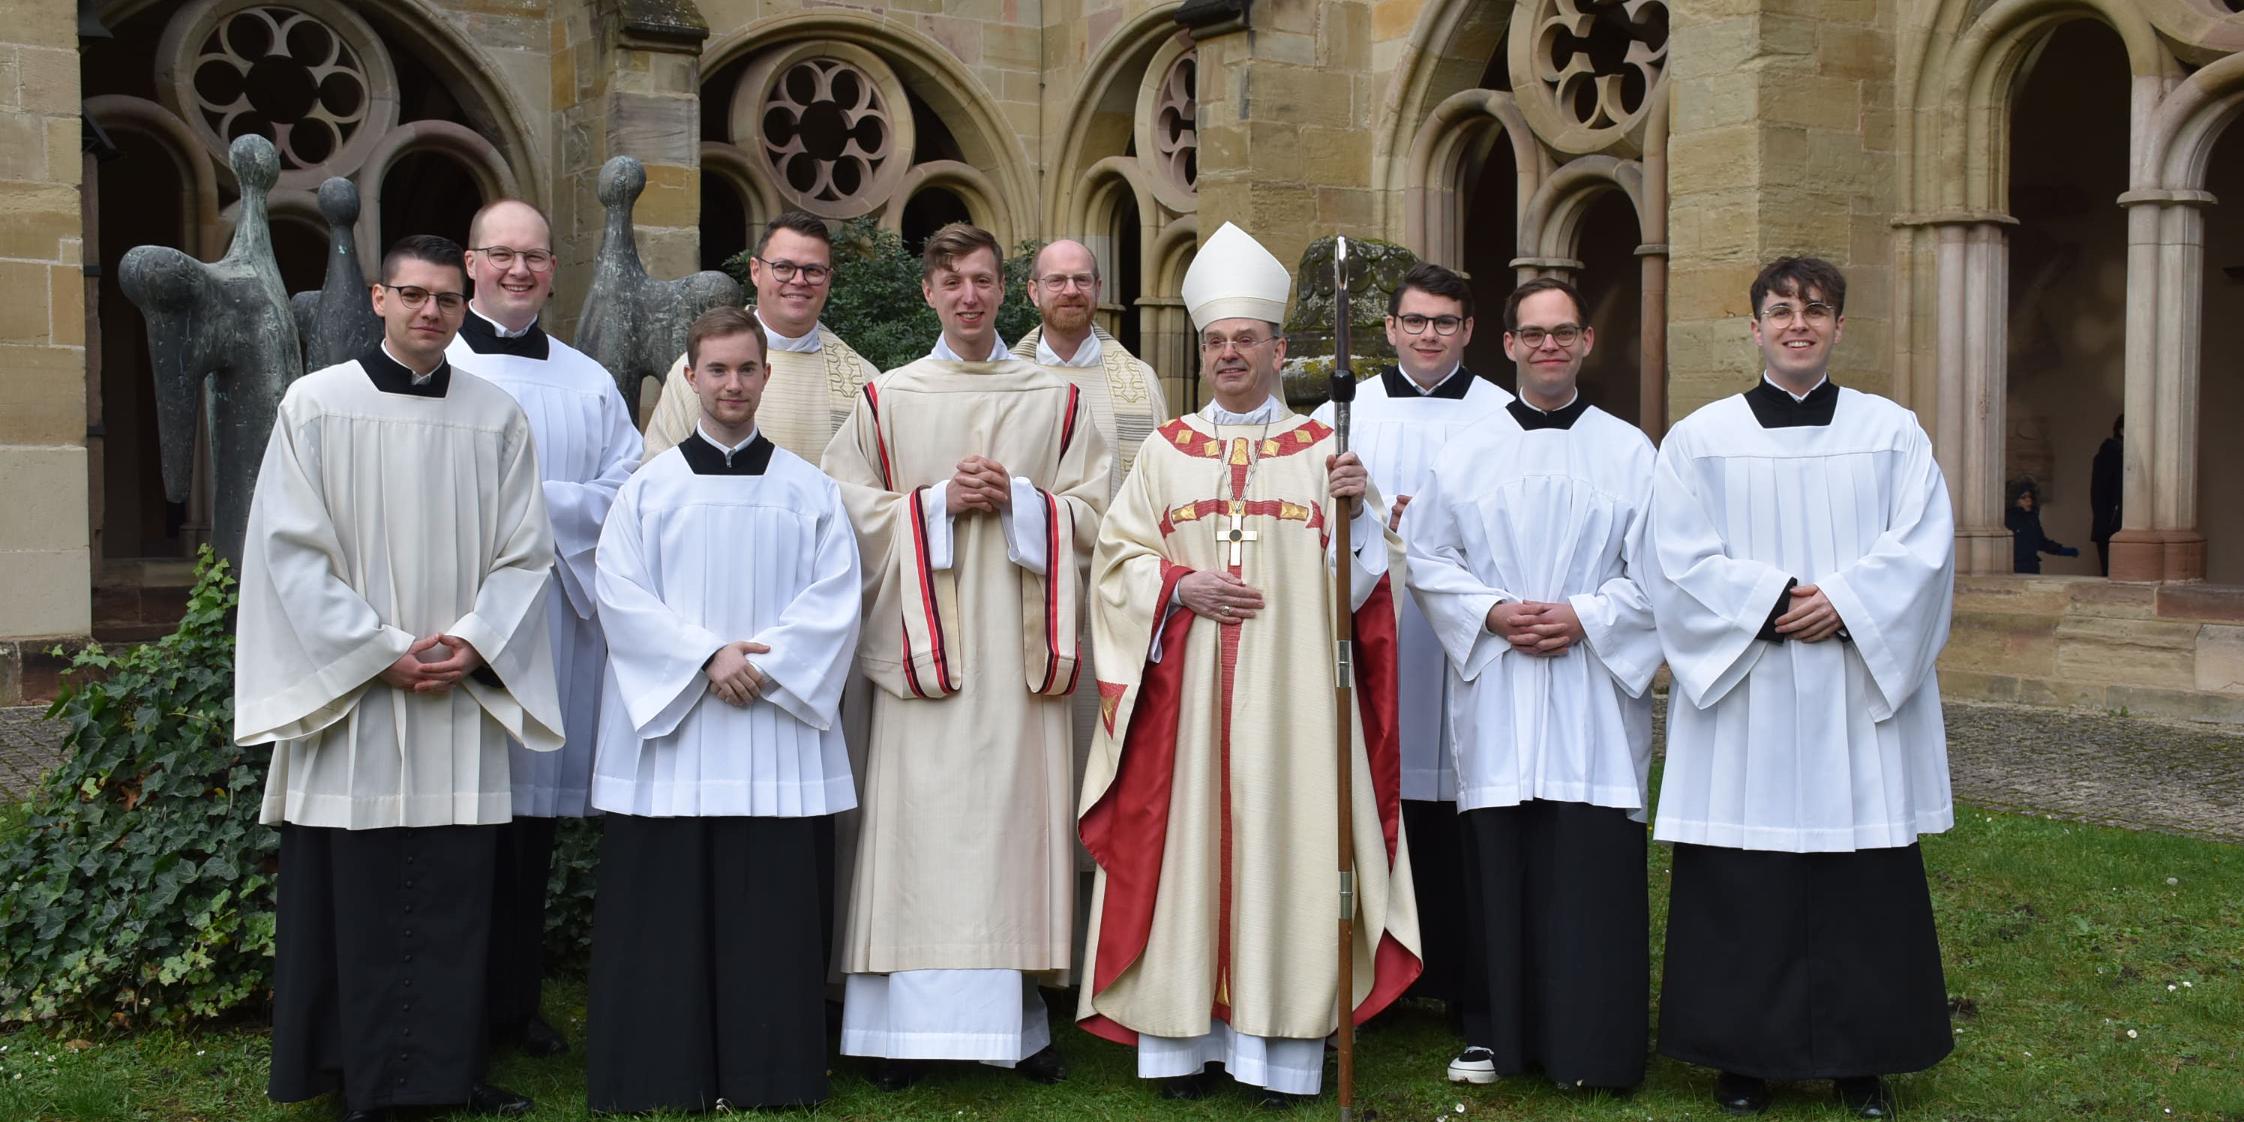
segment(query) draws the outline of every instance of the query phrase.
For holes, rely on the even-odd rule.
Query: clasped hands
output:
[[[770,678],[747,660],[749,655],[770,653],[768,645],[747,641],[737,641],[720,648],[705,663],[704,672],[709,680],[711,692],[721,700],[737,707],[744,707],[761,697],[770,684]]]
[[[1819,642],[1835,636],[1843,628],[1843,622],[1834,606],[1817,586],[1810,584],[1799,584],[1790,589],[1791,607],[1776,619],[1774,631],[1788,639],[1810,642]]]
[[[1585,639],[1586,633],[1574,608],[1567,602],[1515,601],[1497,603],[1488,610],[1485,625],[1488,631],[1506,640],[1515,652],[1542,657],[1554,657],[1564,654],[1572,645]]]
[[[413,643],[406,652],[380,673],[380,680],[393,688],[417,694],[443,694],[486,663],[473,645],[464,639],[439,633],[422,638]]]
[[[959,463],[947,489],[946,504],[949,513],[954,516],[976,511],[1011,513],[1011,475],[1000,463],[979,455],[969,455]]]

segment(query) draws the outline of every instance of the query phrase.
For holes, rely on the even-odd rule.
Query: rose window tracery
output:
[[[273,141],[285,169],[310,168],[331,159],[366,124],[373,95],[366,65],[337,32],[308,13],[283,7],[252,7],[231,14],[205,37],[193,62],[191,85],[195,108],[203,124],[226,143],[252,132]]]
[[[780,72],[763,107],[761,135],[762,150],[776,177],[806,201],[832,205],[861,197],[895,155],[891,112],[880,84],[873,76],[849,62],[832,58],[807,58]]]
[[[1663,76],[1669,48],[1669,13],[1665,0],[1544,0],[1518,9],[1513,36],[1514,89],[1537,124],[1563,151],[1590,152],[1615,143],[1636,128]]]
[[[1188,193],[1196,192],[1197,172],[1196,95],[1196,52],[1186,52],[1174,60],[1158,87],[1153,126],[1155,164],[1163,176],[1174,186]]]

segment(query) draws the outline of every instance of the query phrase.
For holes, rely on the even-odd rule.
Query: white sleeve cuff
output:
[[[1156,622],[1148,654],[1148,662],[1158,664],[1163,660],[1163,638],[1167,626],[1177,611],[1185,610],[1181,597],[1181,587],[1173,588],[1167,604],[1163,608],[1160,618]]]
[[[1039,577],[1048,573],[1047,541],[1048,521],[1044,497],[1026,477],[1012,476],[1010,484],[1011,512],[1000,511],[1000,521],[1006,539],[1009,561]]]
[[[953,563],[953,526],[947,503],[948,479],[928,486],[923,499],[924,529],[930,570],[943,571],[950,569]]]

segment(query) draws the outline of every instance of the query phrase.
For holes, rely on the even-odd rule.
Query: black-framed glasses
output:
[[[502,270],[510,269],[518,258],[531,272],[546,272],[554,266],[555,258],[551,252],[539,249],[519,250],[503,245],[481,247],[471,247],[471,251],[481,255],[493,265]]]
[[[814,286],[824,284],[832,276],[831,266],[799,263],[785,260],[771,260],[752,255],[752,260],[759,262],[781,283],[795,280],[799,275],[803,283]]]
[[[1422,335],[1430,326],[1438,337],[1456,335],[1464,323],[1463,317],[1452,315],[1429,316],[1412,313],[1393,317],[1405,333],[1412,335]]]
[[[1582,339],[1585,329],[1579,325],[1567,324],[1553,328],[1531,327],[1518,328],[1511,333],[1516,340],[1528,349],[1539,349],[1547,339],[1562,348],[1570,348]]]
[[[1774,304],[1762,310],[1759,317],[1766,323],[1777,326],[1789,325],[1797,317],[1810,326],[1820,326],[1830,323],[1837,311],[1829,304],[1818,301],[1808,303],[1796,310],[1792,305],[1782,303]]]
[[[399,286],[377,281],[376,287],[389,289],[408,310],[418,310],[433,297],[440,312],[449,315],[463,311],[468,300],[465,294],[457,292],[435,292],[416,286]]]

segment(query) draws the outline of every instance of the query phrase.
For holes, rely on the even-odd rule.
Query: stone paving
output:
[[[1947,705],[1953,787],[1958,799],[1978,806],[2130,828],[2148,829],[2244,844],[2244,728],[2181,723],[2082,711],[1955,702]],[[44,720],[42,707],[0,708],[0,797],[20,799],[30,794],[40,774],[56,761],[62,735],[59,724]]]

